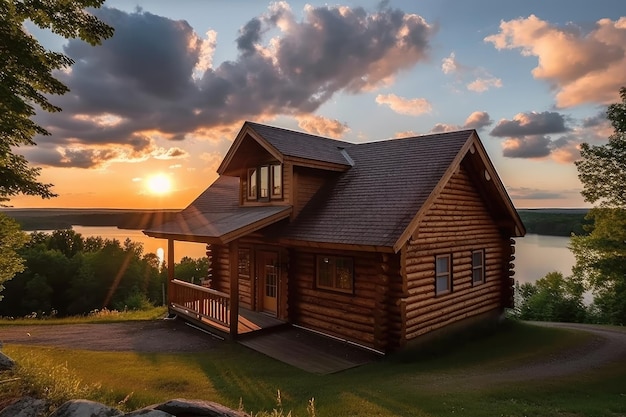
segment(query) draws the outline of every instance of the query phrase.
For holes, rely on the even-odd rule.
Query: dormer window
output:
[[[282,165],[278,164],[270,164],[248,169],[247,182],[247,201],[265,201],[282,199],[283,195],[282,178]]]

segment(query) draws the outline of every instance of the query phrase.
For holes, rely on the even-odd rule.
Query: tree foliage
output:
[[[0,301],[4,297],[1,293],[4,288],[3,283],[12,278],[17,273],[23,271],[23,261],[20,257],[17,251],[28,241],[28,237],[25,233],[21,231],[19,225],[12,219],[1,213],[0,214]]]
[[[73,0],[69,1],[57,0],[44,1],[26,0],[2,0],[0,6],[0,202],[5,202],[17,194],[38,195],[44,198],[56,196],[51,190],[51,184],[43,184],[37,180],[40,172],[40,168],[30,167],[24,157],[13,152],[16,147],[34,145],[34,137],[38,135],[49,135],[45,128],[39,125],[32,119],[38,108],[50,112],[56,112],[62,110],[49,101],[48,96],[65,94],[68,90],[67,86],[54,77],[54,72],[69,67],[73,63],[71,59],[62,53],[47,50],[31,35],[25,29],[24,22],[28,20],[43,29],[47,29],[65,38],[78,38],[94,45],[113,35],[113,28],[100,21],[86,9],[90,7],[100,7],[105,0]]]
[[[518,317],[525,320],[568,322],[583,322],[586,318],[586,308],[583,302],[584,286],[579,282],[565,277],[559,272],[551,272],[534,283],[526,283],[516,286],[516,291],[518,295],[516,308]]]
[[[23,316],[35,313],[39,316],[53,311],[60,316],[82,314],[98,309],[106,308],[119,310],[144,308],[150,306],[161,304],[163,285],[167,281],[166,271],[161,269],[158,257],[153,253],[143,254],[143,246],[139,243],[128,240],[122,243],[117,240],[94,238],[83,239],[81,235],[71,230],[58,230],[52,233],[32,233],[29,241],[19,253],[25,260],[24,265],[11,281],[7,282],[5,292],[5,299],[0,302],[0,316]],[[190,260],[191,265],[201,261]]]
[[[604,145],[590,145],[584,142],[581,146],[581,159],[575,162],[578,171],[578,175],[583,185],[582,194],[586,201],[594,204],[598,203],[601,207],[605,207],[626,209],[626,87],[622,87],[620,91],[622,102],[610,105],[607,111],[607,117],[611,122],[615,132],[609,137],[608,143]]]
[[[615,130],[606,145],[597,146],[581,145],[581,160],[576,162],[583,188],[582,194],[586,201],[597,204],[587,216],[594,221],[588,236],[576,236],[571,239],[571,248],[577,261],[573,271],[576,278],[586,283],[595,296],[592,310],[598,321],[615,324],[626,324],[626,86],[619,91],[623,102],[610,105],[607,111],[607,117]]]

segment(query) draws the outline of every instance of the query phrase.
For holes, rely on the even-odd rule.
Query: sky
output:
[[[55,75],[71,89],[66,95],[50,97],[64,111],[57,113],[38,112],[34,119],[52,134],[35,138],[37,146],[18,148],[34,166],[41,167],[41,181],[53,184],[58,197],[48,200],[26,196],[15,197],[9,203],[15,207],[156,208],[184,208],[217,178],[216,169],[245,121],[249,120],[357,143],[469,128],[476,129],[516,208],[563,207],[586,207],[574,163],[580,143],[605,144],[612,130],[605,117],[606,105],[619,101],[619,89],[626,84],[626,8],[621,0],[531,0],[520,2],[489,0],[344,1],[340,3],[290,1],[266,2],[255,0],[108,0],[92,13],[115,28],[115,35],[95,48],[79,40],[66,40],[28,24],[25,28],[47,48],[65,53],[75,61],[72,67]]]

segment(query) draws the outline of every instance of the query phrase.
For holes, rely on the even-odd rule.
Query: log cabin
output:
[[[251,328],[241,324],[252,314],[303,327],[385,353],[394,351],[428,334],[454,326],[498,318],[513,302],[514,238],[525,235],[525,229],[475,129],[364,143],[351,143],[246,121],[218,168],[219,178],[173,220],[143,232],[147,235],[168,240],[168,304],[171,312],[234,337]],[[201,286],[177,280],[174,275],[174,241],[205,242],[211,265]]]

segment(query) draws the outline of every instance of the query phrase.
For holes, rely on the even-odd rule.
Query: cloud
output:
[[[490,116],[487,112],[483,111],[474,111],[467,117],[463,125],[450,124],[444,123],[437,123],[430,129],[429,133],[441,133],[460,130],[470,129],[474,129],[479,130],[483,128],[492,124],[493,122]]]
[[[501,79],[493,77],[488,78],[478,78],[466,85],[468,90],[476,92],[481,93],[488,90],[493,87],[494,88],[498,88],[502,87],[502,83]]]
[[[493,122],[488,113],[484,111],[475,111],[469,115],[465,122],[463,126],[464,129],[474,129],[479,130],[483,128],[492,124]]]
[[[566,118],[559,113],[546,111],[541,113],[531,112],[518,114],[511,120],[502,119],[490,133],[492,136],[506,138],[502,143],[503,156],[514,158],[549,158],[558,163],[569,164],[580,158],[580,146],[582,142],[599,143],[605,143],[612,130],[606,119],[602,122],[598,116],[578,122],[570,120],[572,127],[566,126]]]
[[[485,92],[491,88],[501,88],[503,84],[501,79],[493,76],[485,69],[481,67],[473,67],[461,64],[456,58],[455,52],[451,52],[450,55],[442,60],[442,72],[447,75],[455,75],[457,84],[464,84],[467,90],[479,93]],[[474,78],[473,82],[467,80]]]
[[[512,187],[507,189],[509,194],[512,199],[541,200],[547,200],[567,198],[566,197],[565,193],[558,193],[553,191],[549,191],[524,187]]]
[[[301,19],[295,18],[286,2],[272,3],[265,14],[251,18],[240,30],[236,42],[238,53],[235,59],[218,63],[214,62],[214,52],[217,46],[217,33],[210,29],[202,39],[186,21],[174,20],[143,11],[129,13],[106,7],[93,11],[98,17],[115,27],[115,35],[95,48],[79,40],[69,40],[63,51],[75,61],[71,71],[56,74],[70,89],[70,93],[52,100],[65,110],[58,114],[39,113],[36,120],[53,134],[45,140],[64,149],[79,145],[84,158],[65,158],[66,164],[87,167],[101,159],[89,158],[84,148],[114,146],[146,147],[154,139],[179,141],[204,137],[210,131],[227,129],[248,119],[261,120],[283,115],[300,117],[312,113],[339,92],[357,94],[390,84],[397,74],[426,60],[435,29],[420,16],[393,9],[384,4],[372,12],[359,7],[305,6]],[[94,149],[92,155],[103,153]]]
[[[350,130],[346,123],[342,123],[335,119],[330,119],[315,115],[304,115],[300,116],[295,116],[298,122],[298,126],[307,132],[314,134],[337,139],[341,137]]]
[[[458,72],[462,67],[456,59],[455,53],[452,51],[448,57],[442,59],[442,64],[441,69],[444,74],[452,74]]]
[[[501,119],[490,133],[493,136],[504,137],[511,136],[534,135],[541,135],[555,133],[561,133],[568,130],[565,126],[565,118],[560,114],[556,112],[550,112],[546,111],[541,113],[534,112],[524,113],[520,113],[514,116],[512,120]]]
[[[531,135],[533,136],[514,137],[506,139],[503,143],[503,156],[511,158],[540,158],[549,156],[551,152],[551,139],[542,135]]]
[[[585,103],[611,103],[616,99],[626,72],[626,16],[614,21],[607,19],[602,19],[597,22],[592,30],[586,32],[572,24],[560,28],[533,15],[526,18],[522,18],[501,22],[499,33],[488,36],[483,40],[491,43],[498,49],[520,49],[523,56],[534,56],[538,58],[538,64],[531,72],[535,78],[547,81],[556,92],[556,102],[559,107],[570,107]]]
[[[418,116],[425,113],[428,113],[433,109],[429,101],[423,98],[419,98],[409,99],[398,96],[394,94],[379,94],[376,98],[376,102],[381,105],[386,105],[394,111],[400,114],[415,116]]]

